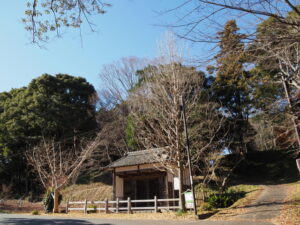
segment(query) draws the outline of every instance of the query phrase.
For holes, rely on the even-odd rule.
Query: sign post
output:
[[[186,207],[188,209],[193,209],[194,207],[194,202],[193,195],[191,191],[187,191],[185,192],[184,192]]]

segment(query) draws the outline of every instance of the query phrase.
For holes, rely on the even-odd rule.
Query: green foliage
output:
[[[298,31],[291,25],[279,22],[275,19],[270,17],[257,25],[256,36],[256,40],[249,46],[248,51],[252,62],[255,63],[255,67],[251,71],[253,78],[256,84],[254,96],[258,101],[255,103],[265,110],[270,110],[269,105],[280,99],[285,98],[282,84],[281,83],[280,66],[279,59],[276,55],[283,51],[287,51],[286,47],[287,43],[282,40],[289,40],[290,50],[290,60],[289,58],[290,63],[297,63],[293,60],[296,53],[293,44],[293,39],[298,36]],[[292,10],[286,14],[284,20],[289,21],[299,20],[299,15]]]
[[[31,213],[31,215],[39,215],[39,211],[37,210],[33,210]]]
[[[104,14],[106,12],[106,8],[111,4],[100,1],[93,1],[67,2],[64,0],[58,0],[54,1],[46,0],[42,0],[38,1],[28,0],[26,3],[26,9],[24,12],[25,17],[21,20],[24,24],[27,31],[31,33],[33,43],[43,43],[49,40],[53,36],[60,37],[61,35],[60,31],[63,27],[65,31],[65,29],[72,28],[76,29],[81,27],[81,26],[84,21],[91,26],[91,30],[94,31],[94,24],[90,22],[92,15],[100,14]]]
[[[45,211],[45,213],[51,213],[53,211],[54,205],[53,192],[52,190],[48,190],[45,194],[43,199],[43,203]],[[62,200],[62,196],[60,193],[58,199],[58,204],[60,204]]]
[[[13,185],[14,191],[21,193],[27,182],[25,179],[31,178],[26,169],[26,162],[24,152],[29,147],[34,145],[40,141],[42,137],[48,138],[50,137],[56,140],[64,140],[65,145],[71,142],[83,134],[96,128],[95,113],[95,104],[96,96],[94,87],[83,78],[63,74],[59,74],[55,76],[45,74],[33,80],[27,87],[13,89],[9,92],[4,92],[0,93],[0,178],[1,182]]]
[[[43,199],[43,203],[44,207],[46,213],[51,213],[53,210],[54,204],[54,200],[52,196],[52,191],[48,190],[45,194]]]
[[[135,132],[136,131],[134,122],[132,117],[129,116],[127,119],[126,130],[125,128],[126,142],[128,147],[132,150],[138,150],[138,143]]]
[[[183,216],[187,213],[186,212],[180,209],[178,210],[176,210],[176,216]]]
[[[226,208],[230,206],[239,199],[244,197],[245,196],[245,192],[238,192],[231,190],[230,191],[226,191],[221,193],[215,193],[210,195],[206,200],[210,207],[215,208]]]
[[[218,33],[220,51],[215,57],[217,62],[215,67],[208,68],[211,73],[215,71],[216,77],[215,81],[213,84],[213,88],[216,100],[221,103],[222,107],[221,109],[228,118],[228,129],[231,130],[231,140],[230,149],[239,152],[249,150],[248,142],[250,143],[254,132],[247,120],[250,114],[253,113],[252,96],[252,91],[250,79],[250,73],[245,69],[247,61],[247,56],[243,42],[245,35],[239,33],[239,29],[234,20],[229,20],[225,25],[223,31]]]
[[[214,209],[214,207],[210,204],[206,202],[204,202],[201,207],[202,209],[202,210],[206,211],[210,211]]]
[[[91,205],[87,207],[89,208],[88,212],[91,213],[96,213],[97,211],[97,206],[95,205]]]
[[[1,210],[0,208],[0,213],[3,214],[9,214],[10,212],[5,210]]]

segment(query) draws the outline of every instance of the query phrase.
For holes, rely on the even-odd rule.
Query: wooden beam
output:
[[[116,172],[114,173],[118,176],[136,175],[137,176],[151,174],[157,174],[159,175],[164,174],[167,172],[165,171],[161,171],[153,169],[143,169],[145,170],[135,171],[137,170],[133,171],[128,171],[120,172]]]
[[[113,199],[117,198],[116,197],[116,176],[115,167],[113,170]]]

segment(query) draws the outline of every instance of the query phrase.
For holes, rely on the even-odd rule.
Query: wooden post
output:
[[[157,202],[158,204],[157,200],[157,196],[154,196],[154,210],[156,214],[158,211],[158,205]]]
[[[117,198],[116,197],[116,178],[115,169],[114,167],[112,175],[113,177],[112,182],[113,180],[113,199]]]
[[[105,202],[105,212],[107,215],[108,211],[108,199],[106,197]]]
[[[129,196],[128,198],[127,206],[128,210],[128,214],[132,213],[131,212],[131,200]]]
[[[87,199],[85,199],[84,208],[84,214],[87,214]]]
[[[170,198],[169,188],[168,179],[168,171],[166,171],[165,180],[166,193],[165,198],[168,199]],[[166,205],[167,206],[169,207],[170,206],[170,202],[167,202]],[[169,208],[168,209],[169,211]]]
[[[68,202],[67,200],[66,205],[66,215],[68,212],[69,200]]]
[[[116,213],[119,213],[119,198],[117,198],[116,201]]]
[[[97,208],[95,211],[94,203],[95,202],[91,201],[92,209],[93,207],[93,212],[97,213],[95,212],[97,212]]]

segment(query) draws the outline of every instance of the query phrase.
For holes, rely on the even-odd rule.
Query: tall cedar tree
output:
[[[222,104],[222,110],[227,117],[232,121],[231,127],[232,131],[232,135],[231,139],[232,143],[229,147],[235,152],[242,152],[250,149],[249,143],[249,139],[252,135],[253,131],[249,126],[248,119],[252,109],[251,105],[250,92],[248,76],[248,72],[245,71],[244,66],[246,62],[245,46],[242,42],[244,35],[238,33],[239,29],[234,20],[231,20],[226,23],[223,31],[218,33],[220,51],[215,57],[217,64],[214,69],[216,72],[216,79],[214,84],[214,88],[216,96]]]

